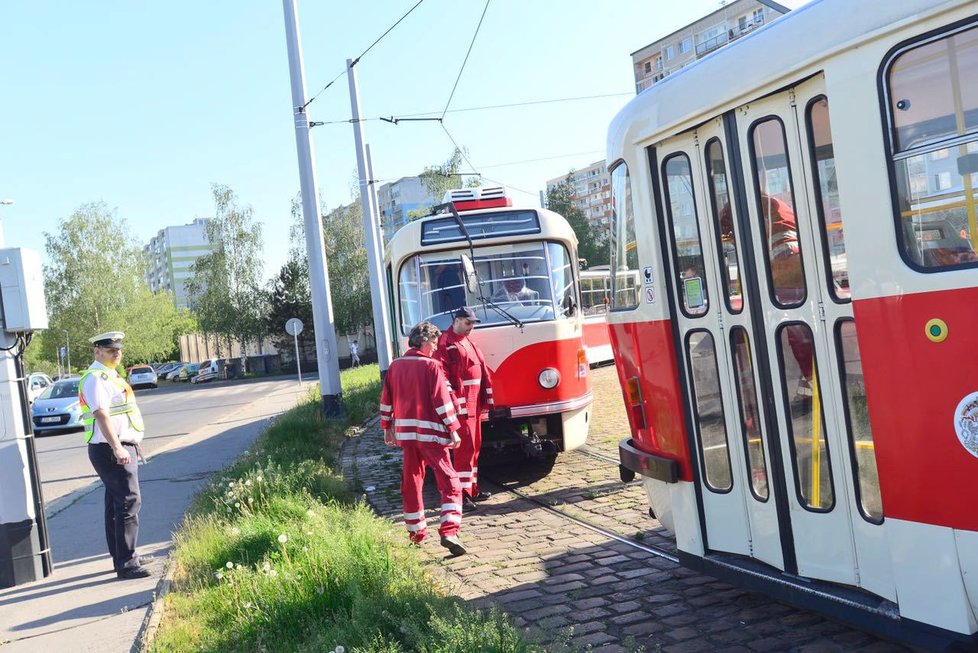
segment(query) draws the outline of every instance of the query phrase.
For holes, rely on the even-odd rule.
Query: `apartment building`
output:
[[[421,182],[419,176],[403,177],[393,182],[382,184],[377,190],[381,226],[385,243],[389,240],[398,229],[409,221],[411,211],[423,210],[441,201],[441,198],[432,198]]]
[[[715,11],[671,34],[636,51],[631,54],[636,85],[636,94],[641,92],[670,74],[765,25],[788,12],[788,8],[771,0],[735,0],[725,4]]]
[[[196,218],[190,224],[165,227],[143,247],[143,254],[146,267],[145,276],[151,292],[172,291],[176,308],[185,308],[189,306],[189,299],[186,287],[187,281],[193,277],[192,267],[198,258],[215,251],[207,237],[205,225],[210,218]]]
[[[584,168],[572,171],[570,174],[577,206],[584,212],[586,218],[592,226],[606,226],[610,222],[612,205],[611,194],[611,179],[604,160],[600,160]],[[547,194],[554,187],[562,183],[567,179],[566,175],[546,181]]]

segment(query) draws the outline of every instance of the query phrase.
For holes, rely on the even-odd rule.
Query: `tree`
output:
[[[61,220],[57,234],[45,234],[47,256],[52,263],[44,267],[45,294],[49,317],[49,332],[43,340],[49,344],[35,354],[42,360],[57,361],[57,348],[49,345],[69,341],[73,366],[77,370],[90,359],[92,353],[88,339],[101,332],[118,330],[126,333],[126,362],[149,362],[171,356],[176,349],[176,337],[191,321],[188,313],[176,311],[171,293],[153,294],[146,284],[140,247],[129,232],[125,221],[120,219],[102,201],[81,206],[67,220]]]
[[[443,164],[432,166],[426,166],[424,170],[419,176],[422,185],[433,199],[435,204],[440,204],[448,191],[465,187],[474,187],[480,185],[480,181],[476,178],[463,183],[463,176],[460,171],[467,152],[456,147],[450,157]],[[413,220],[429,214],[431,206],[409,211],[409,218]]]
[[[213,184],[212,189],[215,202],[215,216],[206,223],[205,232],[214,250],[194,261],[192,279],[186,284],[192,307],[203,332],[216,335],[223,340],[230,352],[231,344],[236,340],[243,347],[250,341],[259,339],[265,335],[267,299],[260,282],[263,266],[261,232],[261,223],[255,221],[251,206],[239,208],[235,194],[228,186]]]
[[[373,323],[367,253],[365,246],[361,203],[358,195],[351,204],[338,207],[323,216],[325,250],[330,279],[330,286],[335,328],[338,334],[352,334]]]
[[[302,358],[315,357],[315,338],[308,265],[306,256],[293,257],[281,268],[277,277],[271,280],[269,294],[269,311],[266,317],[266,328],[273,343],[280,352],[291,352],[294,348],[294,338],[285,332],[285,323],[292,318],[297,318],[303,322],[303,330],[297,338]]]
[[[550,188],[547,193],[547,207],[551,210],[562,215],[569,223],[578,238],[578,252],[579,258],[586,259],[589,266],[610,264],[610,247],[607,235],[591,226],[584,213],[576,204],[572,175],[568,174],[564,181]]]

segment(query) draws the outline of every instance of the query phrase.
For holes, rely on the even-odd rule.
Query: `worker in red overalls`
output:
[[[466,549],[458,538],[462,507],[462,489],[449,455],[449,449],[459,447],[461,425],[456,414],[456,402],[441,365],[432,355],[437,347],[440,331],[432,322],[424,321],[413,328],[408,338],[409,350],[392,362],[385,376],[379,408],[385,443],[389,446],[400,446],[403,452],[402,503],[405,524],[412,542],[421,543],[427,534],[422,492],[426,465],[433,469],[441,498],[440,543],[454,555],[466,554]]]
[[[478,491],[478,460],[481,447],[481,411],[493,407],[491,374],[479,349],[468,337],[478,319],[472,308],[462,307],[454,315],[452,327],[441,334],[435,356],[444,366],[446,376],[458,399],[462,428],[460,433],[461,443],[454,455],[454,464],[460,480],[463,494],[463,507],[465,511],[476,510],[475,501],[483,501],[490,498],[490,493]]]

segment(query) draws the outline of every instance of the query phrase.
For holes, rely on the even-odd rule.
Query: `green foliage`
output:
[[[352,652],[422,651],[440,653],[459,651],[514,653],[531,650],[501,614],[468,611],[455,599],[445,595],[425,572],[417,551],[407,545],[402,532],[354,499],[334,464],[347,424],[320,420],[317,394],[275,422],[250,451],[200,494],[176,539],[176,571],[173,588],[166,598],[166,616],[152,644],[151,651],[335,651],[339,645]],[[342,373],[344,399],[355,397],[354,405],[362,406],[367,395],[377,396],[376,368],[371,381],[360,368]]]
[[[416,219],[428,215],[433,205],[442,203],[444,196],[448,191],[465,187],[473,187],[481,185],[478,179],[472,179],[467,182],[463,182],[462,167],[467,151],[455,148],[451,156],[443,164],[432,166],[426,166],[424,170],[419,176],[422,185],[433,200],[434,204],[409,212],[409,218]]]
[[[57,359],[57,345],[68,339],[73,369],[78,370],[88,365],[92,354],[88,339],[102,331],[125,331],[125,360],[129,363],[146,362],[168,358],[176,349],[176,336],[185,330],[191,321],[186,312],[177,312],[170,293],[152,294],[145,282],[141,249],[128,230],[127,224],[102,202],[81,205],[69,218],[61,221],[57,234],[45,233],[47,257],[51,264],[44,267],[45,295],[49,316],[49,333],[36,357],[54,363]]]
[[[194,277],[186,284],[192,308],[199,321],[200,330],[220,336],[228,346],[235,340],[243,344],[265,335],[266,296],[261,287],[261,276],[263,268],[261,223],[255,221],[252,207],[239,208],[235,193],[225,185],[213,184],[212,189],[215,202],[215,215],[205,226],[207,237],[214,248],[212,253],[198,258],[193,265]]]
[[[578,251],[579,257],[587,260],[589,266],[606,265],[610,263],[610,245],[606,233],[591,226],[584,213],[577,205],[572,177],[569,173],[565,180],[548,190],[547,197],[547,208],[562,215],[568,221],[578,238]]]
[[[335,329],[338,334],[352,334],[373,323],[367,255],[364,240],[364,227],[361,203],[358,195],[351,204],[338,207],[323,216],[324,237]]]
[[[294,352],[295,343],[293,337],[285,332],[285,323],[292,318],[297,318],[303,322],[303,331],[297,336],[301,356],[306,359],[315,357],[315,338],[308,265],[306,257],[290,259],[280,270],[278,275],[270,283],[266,329],[272,342],[280,352]]]

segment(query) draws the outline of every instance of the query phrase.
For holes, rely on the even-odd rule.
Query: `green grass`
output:
[[[174,586],[166,597],[164,618],[152,644],[151,651],[337,651],[365,653],[478,651],[507,653],[533,650],[501,613],[472,611],[442,591],[426,573],[419,552],[408,546],[405,534],[358,501],[335,467],[337,451],[352,423],[358,424],[375,412],[380,387],[376,365],[343,372],[342,378],[347,421],[322,421],[317,394],[276,421],[251,450],[197,496],[176,539]]]

